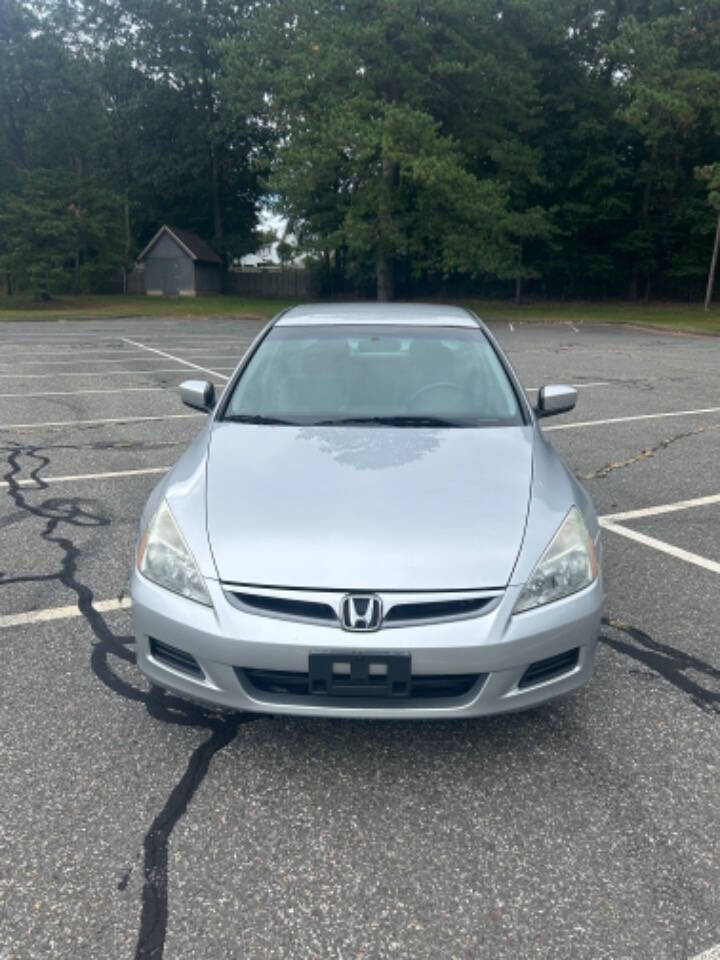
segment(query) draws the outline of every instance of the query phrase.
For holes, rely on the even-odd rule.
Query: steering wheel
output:
[[[448,381],[438,381],[426,385],[418,389],[410,398],[408,402],[409,406],[413,404],[419,399],[428,393],[442,389],[450,389],[461,395],[464,393],[463,389],[456,384]]]

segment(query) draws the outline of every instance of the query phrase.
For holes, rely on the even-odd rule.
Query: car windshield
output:
[[[248,423],[336,425],[362,424],[404,426],[502,426],[523,423],[516,393],[491,343],[479,328],[410,326],[329,325],[279,326],[272,328],[244,368],[224,409],[222,419]]]

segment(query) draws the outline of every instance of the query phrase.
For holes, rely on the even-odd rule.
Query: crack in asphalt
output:
[[[144,705],[149,715],[159,721],[177,726],[206,728],[211,734],[191,754],[186,768],[144,837],[144,876],[139,927],[134,960],[159,960],[163,957],[168,919],[168,846],[172,831],[184,814],[207,773],[213,757],[234,740],[241,724],[265,718],[258,714],[227,714],[216,712],[167,693],[155,687],[145,691],[124,680],[111,666],[110,655],[129,665],[136,662],[135,654],[129,647],[134,641],[133,635],[116,635],[93,605],[93,590],[77,578],[77,565],[81,552],[70,537],[57,533],[62,524],[72,527],[107,526],[111,522],[96,501],[78,498],[50,498],[35,506],[28,502],[18,481],[23,456],[37,462],[29,475],[37,484],[35,491],[49,488],[39,473],[50,463],[50,458],[41,452],[41,447],[12,445],[7,459],[8,469],[4,476],[8,493],[18,512],[43,520],[45,525],[40,538],[62,550],[61,568],[54,574],[6,579],[0,573],[0,586],[12,583],[54,579],[76,594],[79,609],[95,637],[90,663],[94,674],[110,690],[128,700]],[[117,889],[124,890],[131,876],[128,869]]]
[[[144,440],[136,441],[97,441],[86,443],[68,443],[35,445],[31,448],[19,448],[15,443],[0,446],[0,450],[4,453],[11,453],[18,449],[22,452],[31,449],[35,452],[51,450],[69,450],[73,451],[88,450],[95,450],[102,451],[114,449],[121,449],[125,451],[152,451],[187,444],[186,438],[175,441],[148,441]]]
[[[144,865],[145,881],[143,886],[141,920],[135,955],[135,960],[159,960],[163,955],[167,927],[168,909],[168,844],[172,830],[185,813],[189,804],[208,771],[211,760],[221,750],[235,739],[240,724],[260,719],[260,715],[248,714],[235,714],[218,723],[213,724],[211,736],[197,747],[191,755],[185,772],[171,792],[165,804],[151,825],[144,838]]]
[[[630,457],[620,461],[608,463],[597,471],[578,475],[581,480],[603,479],[610,473],[654,456],[654,454],[667,448],[678,440],[715,430],[720,429],[720,424],[709,424],[691,430],[682,432],[662,440],[653,447],[649,447]]]
[[[614,650],[632,658],[645,666],[691,698],[701,710],[720,716],[720,691],[708,689],[687,675],[687,670],[692,670],[713,681],[720,683],[720,669],[694,656],[676,648],[655,640],[639,628],[631,626],[621,619],[604,617],[602,623],[632,640],[632,643],[601,634],[600,639]]]
[[[93,591],[78,578],[77,565],[81,553],[72,538],[59,533],[64,524],[69,527],[108,526],[111,521],[97,501],[78,498],[48,498],[35,507],[27,501],[22,489],[42,490],[49,487],[39,474],[51,461],[44,448],[18,445],[10,447],[7,458],[8,470],[4,477],[9,495],[17,509],[14,518],[21,514],[41,519],[45,525],[40,537],[62,551],[61,567],[55,574],[8,580],[0,575],[0,585],[21,580],[56,580],[76,594],[78,607],[96,638],[90,659],[93,673],[107,688],[126,699],[143,705],[152,718],[168,724],[206,729],[210,734],[190,754],[186,768],[148,829],[143,840],[143,883],[139,923],[134,960],[162,960],[168,924],[169,842],[174,828],[184,815],[207,774],[213,758],[236,738],[240,725],[263,717],[253,714],[220,714],[152,687],[149,693],[124,680],[113,667],[111,658],[134,665],[133,636],[113,633],[103,616],[93,607]],[[690,669],[712,681],[720,681],[720,670],[694,656],[655,640],[639,628],[631,626],[618,618],[603,618],[603,624],[627,639],[602,634],[601,640],[616,651],[630,657],[690,697],[698,707],[715,715],[720,714],[720,693],[706,688],[686,674]],[[23,456],[36,462],[29,476],[38,484],[35,488],[21,488],[18,482]],[[116,886],[125,891],[131,874],[130,867]]]

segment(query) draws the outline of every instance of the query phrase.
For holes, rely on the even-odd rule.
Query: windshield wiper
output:
[[[291,425],[298,426],[297,422],[284,419],[272,416],[266,416],[258,414],[230,414],[223,417],[222,421],[250,424],[269,425]]]
[[[314,422],[313,426],[358,425],[362,425],[405,426],[420,427],[424,426],[431,427],[457,427],[465,425],[457,421],[435,416],[407,415],[397,415],[393,416],[364,416],[336,418]]]

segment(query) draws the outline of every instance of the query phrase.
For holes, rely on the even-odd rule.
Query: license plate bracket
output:
[[[411,664],[411,654],[378,654],[337,652],[333,653],[313,653],[309,655],[308,691],[311,695],[335,697],[358,697],[401,698],[410,696]]]

